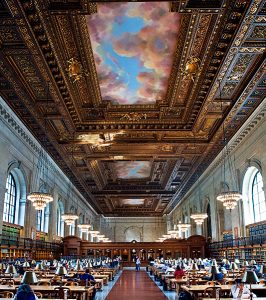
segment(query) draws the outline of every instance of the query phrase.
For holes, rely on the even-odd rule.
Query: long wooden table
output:
[[[88,298],[92,293],[93,287],[89,287],[87,288],[83,286],[68,286],[65,288],[68,288],[70,290],[70,294],[76,294],[78,295],[78,299],[88,299]],[[54,289],[59,287],[61,287],[57,285],[55,286],[33,285],[30,285],[30,286],[34,292],[39,292],[47,294],[51,294],[55,292],[55,290]],[[16,293],[18,287],[17,286],[1,285],[0,286],[0,293],[6,291]]]
[[[222,292],[226,292],[230,293],[232,286],[233,285],[217,285],[213,286],[207,285],[194,285],[190,286],[182,285],[181,288],[193,294],[195,299],[198,299],[198,294],[202,294],[205,290],[207,288],[212,287],[216,288],[220,288]],[[266,293],[266,288],[264,285],[256,284],[252,284],[251,286],[252,292],[256,293],[256,291],[265,291],[265,295]]]

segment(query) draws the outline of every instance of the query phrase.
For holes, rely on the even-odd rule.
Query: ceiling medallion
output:
[[[68,65],[67,69],[65,70],[67,71],[69,76],[72,81],[73,79],[73,83],[80,80],[83,76],[82,66],[80,62],[75,58],[71,58],[71,59],[67,61]]]
[[[201,60],[199,58],[195,57],[190,57],[192,58],[189,58],[186,64],[185,69],[182,73],[183,73],[184,77],[186,77],[194,81],[194,77],[196,73],[197,73],[199,68],[199,64]]]

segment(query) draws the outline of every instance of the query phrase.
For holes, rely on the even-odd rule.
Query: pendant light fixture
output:
[[[220,194],[218,194],[217,199],[217,200],[222,202],[224,207],[230,211],[236,207],[238,202],[242,197],[241,193],[238,191],[237,184],[237,177],[235,173],[234,167],[231,159],[227,141],[226,138],[225,128],[224,123],[224,121],[222,125],[224,146],[223,153],[222,171],[223,181],[222,190]],[[225,188],[226,176],[226,163],[228,167],[228,169],[229,179],[233,186],[235,182],[236,189],[230,190],[231,189],[227,190]],[[223,112],[221,90],[221,82],[219,85],[220,96],[221,108],[221,113]]]
[[[45,152],[41,149],[40,150],[37,166],[37,170],[35,174],[35,178],[33,182],[33,186],[36,188],[39,184],[39,181],[42,176],[44,182],[43,186],[42,191],[38,191],[29,193],[27,197],[28,200],[31,201],[35,209],[39,211],[44,210],[44,209],[49,203],[53,201],[53,196],[49,193],[47,192],[48,188],[47,184],[48,180],[48,166],[49,162],[48,157]],[[44,136],[46,136],[46,123],[47,113],[45,113],[44,116]],[[47,86],[47,101],[48,103],[49,95],[49,83]]]
[[[190,218],[194,220],[197,225],[202,225],[204,221],[208,216],[207,213],[193,213],[195,214],[191,214]],[[197,184],[198,196],[198,200],[201,207],[201,192],[200,187],[199,176],[198,174]]]
[[[71,226],[75,224],[75,221],[80,217],[76,214],[71,212],[67,213],[65,213],[61,215],[61,218],[66,224],[67,225]],[[74,149],[74,145],[72,145],[71,152],[71,164],[74,165],[74,154],[73,156]],[[67,199],[70,199],[71,193],[71,182],[69,179],[69,188],[67,194]],[[74,136],[73,139],[74,141]],[[72,200],[73,202],[73,197]]]

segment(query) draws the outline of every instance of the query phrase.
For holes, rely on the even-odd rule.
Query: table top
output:
[[[49,292],[54,291],[55,288],[59,288],[61,286],[55,285],[57,286],[53,286],[35,285],[30,285],[31,289],[35,291],[40,291],[38,292],[44,291]],[[67,288],[71,291],[76,292],[85,292],[93,288],[94,287],[90,287],[86,288],[85,286],[62,286],[62,288]],[[0,285],[0,291],[16,291],[17,286]]]
[[[193,285],[189,287],[187,286],[182,285],[181,288],[182,288],[189,291],[194,292],[201,292],[205,290],[207,288],[212,287],[221,288],[221,290],[226,291],[227,291],[231,290],[232,286],[233,285],[217,285],[213,286],[209,285]],[[266,287],[263,285],[256,284],[252,284],[251,286],[252,290],[265,290],[266,292]]]

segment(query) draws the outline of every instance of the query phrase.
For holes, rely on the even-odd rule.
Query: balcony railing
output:
[[[218,250],[229,248],[250,247],[257,246],[261,246],[264,244],[266,244],[266,232],[265,234],[257,235],[246,237],[234,239],[224,240],[226,241],[214,242],[209,244],[209,249],[212,250],[220,249]]]
[[[19,238],[10,236],[0,235],[0,243],[2,248],[6,248],[4,247],[10,248],[10,247],[14,248],[14,247],[22,249],[45,250],[54,251],[52,252],[61,251],[62,247],[61,243],[52,242],[48,242],[40,240],[35,240],[28,238]]]

